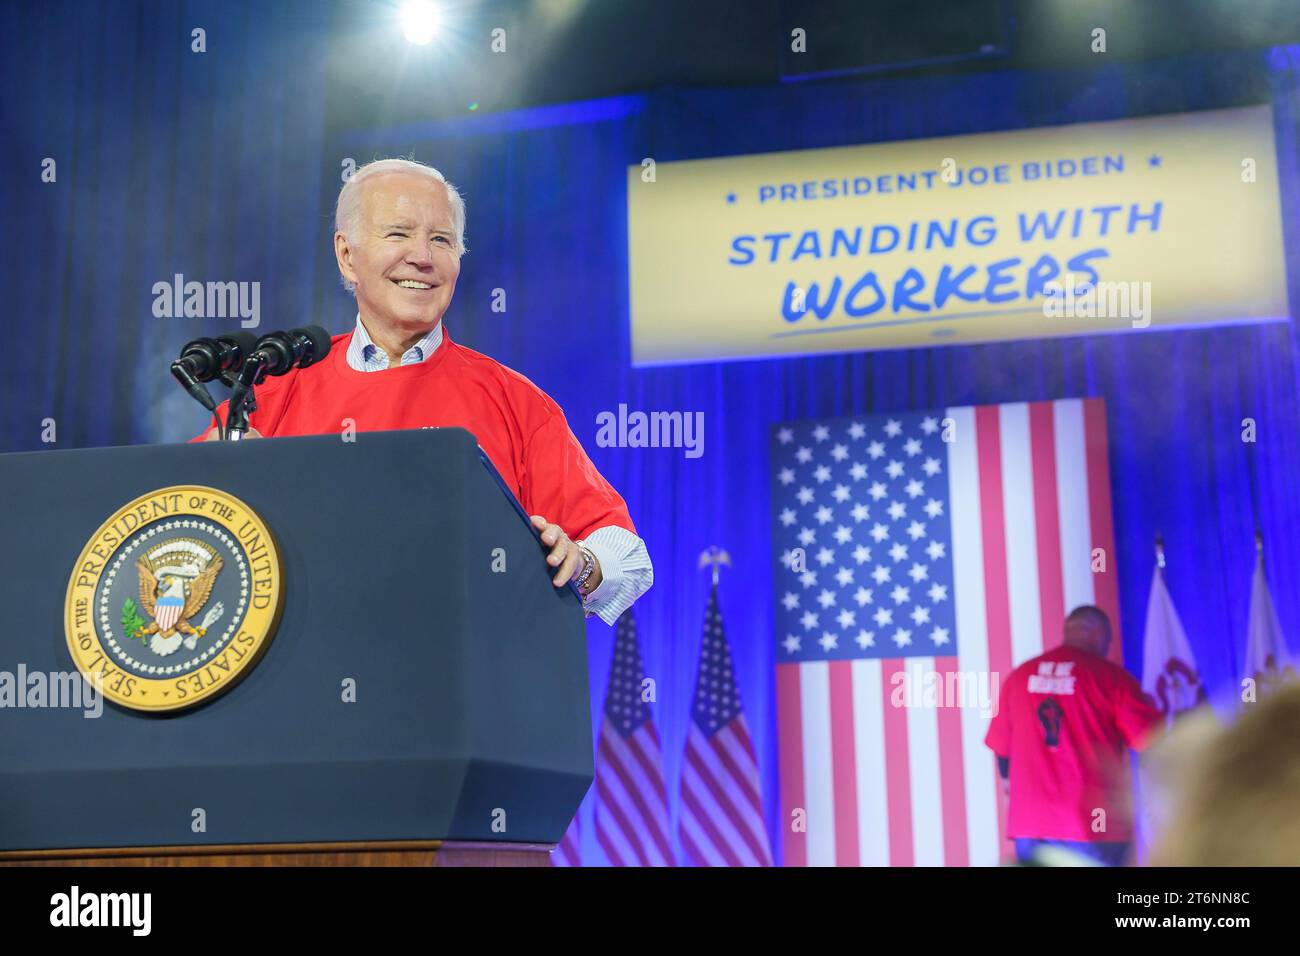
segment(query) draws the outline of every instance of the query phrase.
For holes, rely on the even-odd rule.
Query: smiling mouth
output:
[[[391,280],[396,285],[402,288],[419,291],[426,291],[431,290],[436,287],[431,284],[415,280],[403,279],[405,280]]]

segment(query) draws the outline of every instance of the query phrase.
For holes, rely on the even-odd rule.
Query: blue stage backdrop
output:
[[[735,566],[722,574],[722,610],[758,755],[773,847],[781,848],[777,799],[768,441],[773,421],[955,405],[1102,395],[1107,401],[1121,605],[1128,666],[1137,672],[1155,532],[1166,536],[1169,584],[1210,687],[1229,696],[1243,654],[1254,525],[1264,530],[1278,615],[1290,635],[1300,623],[1300,568],[1294,543],[1300,516],[1300,416],[1294,324],[632,370],[629,363],[625,168],[648,156],[665,160],[946,135],[1270,102],[1275,112],[1292,316],[1300,287],[1300,188],[1296,165],[1300,117],[1300,47],[1035,74],[1008,71],[709,91],[675,90],[409,127],[332,131],[322,72],[328,13],[315,6],[226,3],[82,5],[57,2],[11,9],[0,53],[6,156],[0,203],[8,246],[11,360],[0,403],[0,441],[5,451],[42,448],[43,422],[54,420],[58,448],[180,440],[199,431],[205,417],[167,376],[166,365],[183,341],[231,327],[232,321],[154,317],[154,283],[174,278],[260,282],[262,330],[316,322],[341,332],[353,322],[354,306],[338,284],[330,243],[333,201],[345,161],[406,154],[437,166],[462,188],[468,204],[468,254],[447,324],[455,338],[522,371],[556,398],[601,471],[623,492],[656,563],[656,584],[636,608],[674,811],[708,588],[696,555],[711,543],[729,549]],[[704,455],[690,460],[681,449],[597,448],[596,416],[622,404],[631,410],[704,412]],[[598,724],[614,633],[598,622],[589,629],[593,724]],[[598,863],[588,800],[583,812],[584,859]],[[190,29],[207,28],[208,53],[190,53]],[[1243,444],[1241,421],[1258,422],[1258,442]],[[56,183],[39,178],[44,158],[57,159]],[[506,294],[506,312],[491,310],[497,289]]]

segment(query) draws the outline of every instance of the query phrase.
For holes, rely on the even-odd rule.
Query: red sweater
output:
[[[330,354],[319,364],[268,379],[256,389],[257,408],[249,423],[265,437],[342,433],[346,419],[353,419],[357,432],[457,426],[470,430],[527,512],[559,524],[571,538],[584,538],[599,527],[617,526],[636,533],[624,501],[596,469],[569,428],[560,407],[529,379],[488,357],[453,342],[444,327],[444,338],[432,357],[422,362],[375,372],[359,372],[347,364],[346,355],[352,332],[332,337]],[[222,402],[218,412],[224,422],[228,403]]]

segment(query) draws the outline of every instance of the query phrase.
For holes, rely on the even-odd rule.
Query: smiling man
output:
[[[599,474],[568,426],[560,407],[527,378],[486,356],[454,343],[441,322],[453,298],[465,246],[465,202],[437,169],[407,160],[385,159],[362,166],[342,188],[337,203],[334,249],[345,287],[357,297],[358,315],[354,330],[333,338],[330,354],[322,362],[266,381],[258,390],[250,438],[339,433],[350,425],[359,431],[458,426],[470,430],[532,518],[547,551],[556,588],[575,580],[587,610],[611,624],[653,582],[652,564],[621,497]],[[407,507],[437,507],[439,503],[419,501],[418,477],[413,480]],[[216,437],[215,426],[204,438]]]

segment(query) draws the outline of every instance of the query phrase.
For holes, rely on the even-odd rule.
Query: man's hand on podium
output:
[[[550,523],[542,516],[532,515],[531,521],[535,528],[539,530],[543,545],[551,550],[546,562],[558,570],[552,581],[555,587],[563,587],[584,565],[584,552],[558,525]],[[594,569],[581,589],[584,597],[593,592],[603,579],[599,562],[593,555]]]
[[[219,440],[218,430],[214,426],[204,437],[203,441],[214,441]],[[264,436],[254,428],[250,427],[245,435],[245,439],[252,438],[260,438]]]

